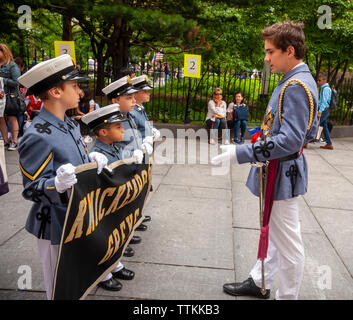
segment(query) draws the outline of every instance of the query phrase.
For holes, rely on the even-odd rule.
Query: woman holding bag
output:
[[[5,146],[9,151],[13,151],[17,150],[18,142],[18,137],[19,127],[17,119],[17,115],[10,114],[8,109],[9,103],[14,101],[14,99],[10,99],[10,94],[14,95],[19,98],[17,99],[18,103],[21,103],[21,100],[19,88],[19,84],[17,80],[21,73],[17,65],[13,60],[13,57],[11,52],[7,45],[0,43],[0,82],[3,86],[3,92],[4,94],[2,100],[5,100],[5,107],[0,108],[0,128],[1,134],[3,138]],[[8,136],[8,129],[6,119],[10,122],[12,141],[9,141]],[[4,105],[4,103],[0,103],[0,105]]]

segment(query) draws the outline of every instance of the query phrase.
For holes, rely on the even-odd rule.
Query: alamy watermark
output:
[[[30,6],[26,5],[20,5],[22,6],[18,7],[17,13],[21,15],[18,20],[18,28],[20,29],[24,29],[28,30],[32,28],[32,11]]]
[[[318,8],[318,13],[321,14],[322,14],[318,20],[317,24],[319,28],[319,29],[323,30],[324,29],[332,29],[332,11],[330,6],[327,5],[323,5]]]
[[[20,265],[17,271],[18,274],[22,274],[21,275],[18,279],[17,284],[19,290],[31,290],[32,288],[32,271],[30,266],[26,265]]]

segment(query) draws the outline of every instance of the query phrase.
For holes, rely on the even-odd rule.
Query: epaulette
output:
[[[282,109],[283,99],[284,93],[288,86],[295,86],[299,85],[303,87],[308,97],[309,101],[309,120],[307,128],[308,131],[311,127],[313,122],[314,110],[314,104],[312,96],[309,89],[308,88],[301,80],[295,79],[290,79],[284,86],[280,94],[278,110],[278,113],[280,125],[282,125]]]

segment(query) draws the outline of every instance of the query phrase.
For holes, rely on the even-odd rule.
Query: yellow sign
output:
[[[185,54],[184,57],[184,75],[185,77],[189,77],[200,78],[201,74],[201,55]]]
[[[55,57],[59,56],[63,54],[69,54],[72,58],[75,65],[76,65],[75,48],[74,41],[54,41]]]

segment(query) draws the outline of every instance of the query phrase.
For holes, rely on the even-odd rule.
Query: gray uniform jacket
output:
[[[87,150],[86,146],[81,136],[78,123],[65,116],[65,121],[60,120],[44,107],[26,131],[19,145],[19,156],[20,168],[22,173],[24,190],[22,194],[26,200],[30,200],[34,202],[30,211],[26,224],[26,230],[39,238],[50,240],[52,244],[60,244],[61,237],[67,206],[67,197],[65,193],[61,194],[57,192],[54,182],[56,171],[60,166],[69,163],[76,166],[89,162]]]
[[[132,157],[133,155],[134,150],[141,149],[142,141],[141,135],[137,128],[136,124],[133,117],[131,115],[129,111],[126,115],[128,119],[128,121],[123,121],[122,123],[122,127],[123,127],[125,131],[124,133],[123,140],[119,142],[116,142],[115,145],[120,148],[121,159],[126,159]]]
[[[109,145],[103,142],[97,138],[95,142],[90,151],[91,152],[99,152],[103,154],[107,157],[108,161],[108,164],[122,159],[122,157],[120,149],[117,145]]]
[[[140,105],[136,104],[133,111],[129,112],[132,116],[141,135],[142,139],[143,139],[147,136],[153,136],[151,123],[150,125],[149,120],[149,119],[145,110],[143,106],[138,106]]]
[[[293,69],[283,77],[274,91],[271,97],[267,108],[265,117],[270,114],[274,116],[272,131],[270,137],[264,141],[260,141],[253,144],[249,144],[237,146],[236,151],[237,159],[239,163],[263,161],[287,157],[297,152],[302,150],[303,145],[315,137],[318,125],[317,116],[318,94],[317,86],[311,74],[307,65],[303,64]],[[274,194],[274,200],[285,200],[296,196],[305,194],[307,190],[308,180],[308,169],[306,160],[303,153],[300,157],[294,160],[279,161]],[[307,131],[309,119],[309,101],[306,93],[301,85],[295,84],[288,86],[284,94],[282,109],[282,125],[280,126],[278,112],[279,97],[283,87],[289,79],[297,79],[302,81],[308,88],[313,98],[315,108],[313,116],[313,123],[310,129]],[[250,171],[246,185],[254,195],[259,196],[258,180],[256,167],[252,167]]]

